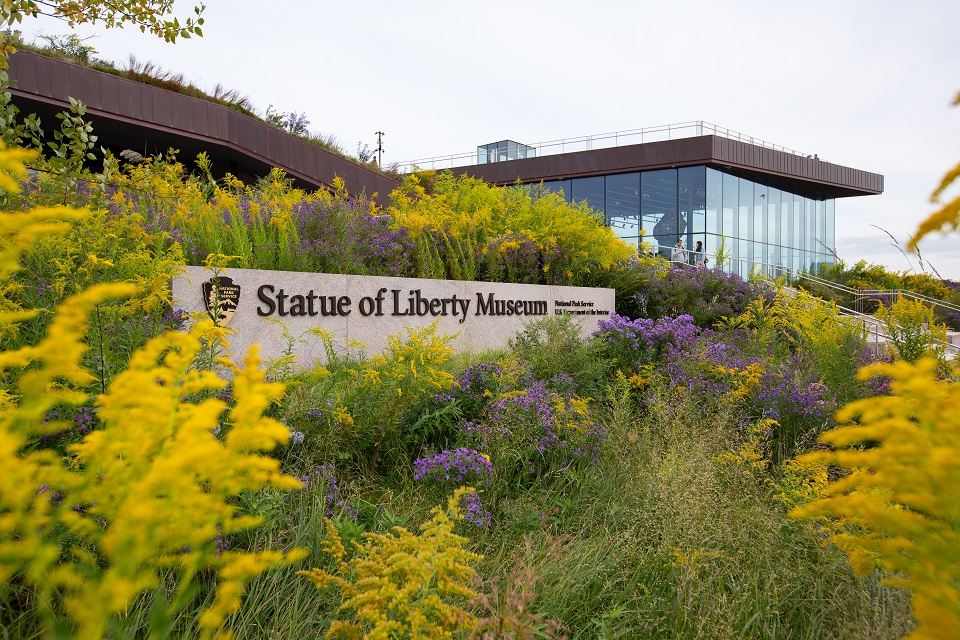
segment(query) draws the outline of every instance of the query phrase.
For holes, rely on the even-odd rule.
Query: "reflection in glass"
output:
[[[753,227],[751,238],[754,242],[753,257],[758,263],[762,264],[766,262],[766,247],[763,243],[766,236],[766,211],[768,191],[768,186],[754,183],[754,192]]]
[[[825,243],[836,252],[835,219],[835,199],[828,199],[825,204],[826,206],[825,222],[826,226],[824,236],[825,234]]]
[[[622,174],[606,176],[605,187],[605,196],[607,223],[617,235],[625,240],[632,239],[632,244],[636,244],[639,238],[640,226],[640,173],[635,173]]]
[[[577,203],[584,201],[592,208],[597,211],[602,213],[605,209],[604,176],[590,176],[592,177],[576,178],[571,180],[571,201]]]
[[[654,250],[667,258],[678,237],[691,252],[697,240],[704,242],[706,254],[714,255],[725,239],[725,249],[730,259],[725,268],[747,276],[755,262],[769,264],[767,271],[775,275],[783,268],[810,269],[834,261],[836,215],[834,199],[818,200],[735,176],[713,168],[696,166],[601,176],[595,176],[543,183],[543,190],[563,192],[567,200],[582,201],[605,214],[607,225],[626,242],[636,245],[641,238]]]
[[[752,214],[753,204],[753,182],[742,178],[739,181],[738,231],[738,257],[742,260],[753,261],[752,245],[752,234],[753,218]],[[741,273],[745,267],[741,263]]]
[[[641,172],[641,203],[642,225],[647,232],[648,242],[654,245],[653,249],[669,259],[669,250],[680,236],[682,231],[679,226],[677,211],[677,171],[673,169]]]
[[[562,180],[558,181],[547,181],[542,183],[544,189],[555,192],[558,192],[563,194],[566,201],[570,202],[570,180]]]
[[[783,190],[781,199],[780,218],[779,228],[780,232],[778,243],[785,247],[791,246],[791,242],[793,203],[793,194]]]
[[[721,233],[731,240],[739,235],[738,230],[737,219],[739,181],[734,175],[723,174],[723,220]]]
[[[723,175],[718,171],[714,169],[708,168],[706,178],[707,182],[706,193],[706,220],[705,229],[707,233],[716,234],[722,233],[722,207]]]
[[[803,251],[805,247],[804,238],[805,234],[804,211],[804,198],[795,194],[794,201],[793,228],[793,244],[799,251]],[[797,269],[802,268],[799,256],[797,259]]]
[[[694,246],[693,242],[692,233],[703,233],[705,229],[706,181],[705,167],[701,166],[695,167],[685,167],[678,169],[679,235],[687,235],[684,239],[685,246],[690,249]]]

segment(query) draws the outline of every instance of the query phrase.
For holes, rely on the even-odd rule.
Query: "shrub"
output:
[[[744,281],[739,276],[714,269],[664,269],[644,284],[635,295],[638,313],[643,317],[655,319],[664,317],[691,316],[698,327],[710,328],[724,317],[733,317],[742,313],[752,301],[759,298],[772,299],[773,293],[765,283],[752,284]]]
[[[288,404],[294,426],[316,442],[326,454],[320,456],[323,461],[332,461],[332,456],[352,459],[374,472],[385,460],[392,465],[406,465],[409,461],[408,448],[414,444],[405,432],[412,412],[421,407],[423,401],[449,389],[454,377],[442,368],[453,352],[449,344],[453,337],[436,333],[437,323],[423,327],[407,328],[403,335],[390,335],[386,352],[368,358],[361,354],[347,357],[340,356],[331,335],[325,331],[315,331],[311,337],[324,342],[327,355],[326,364],[298,377],[300,384]]]
[[[946,327],[936,322],[933,308],[925,306],[922,302],[904,298],[901,294],[895,303],[888,306],[882,304],[876,314],[877,318],[884,324],[890,348],[894,357],[914,364],[923,357],[932,357],[942,360],[944,356],[944,345],[946,341]]]
[[[603,353],[626,375],[637,373],[648,364],[660,361],[666,349],[680,347],[695,339],[700,333],[699,328],[694,325],[692,315],[682,315],[675,318],[662,318],[655,320],[643,318],[632,320],[614,313],[609,320],[601,319],[595,335],[604,346]]]
[[[533,375],[537,378],[545,380],[563,374],[572,377],[578,388],[584,395],[593,396],[602,393],[608,371],[608,364],[602,356],[596,341],[583,338],[581,326],[572,314],[548,317],[527,323],[509,342],[510,349],[517,358],[531,366]]]
[[[530,278],[521,281],[531,284],[582,284],[594,281],[597,272],[610,269],[633,254],[633,250],[625,244],[586,206],[567,204],[560,195],[527,186],[510,188],[494,187],[467,175],[456,177],[449,172],[416,174],[407,178],[392,195],[393,204],[388,210],[398,227],[406,227],[417,244],[417,274],[421,277],[501,280],[508,278]]]

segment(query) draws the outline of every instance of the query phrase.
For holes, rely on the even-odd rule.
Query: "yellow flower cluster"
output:
[[[932,358],[915,363],[875,364],[861,369],[860,379],[882,374],[892,378],[891,395],[867,398],[850,403],[837,414],[838,423],[851,423],[823,434],[820,439],[836,450],[814,452],[798,458],[803,464],[836,465],[852,473],[828,486],[824,498],[792,511],[794,517],[811,519],[826,518],[839,525],[829,540],[849,554],[851,564],[860,575],[871,572],[877,563],[892,574],[886,582],[913,591],[913,610],[918,626],[909,639],[960,638],[960,412],[960,384],[951,380],[937,380],[938,362]]]
[[[764,442],[768,440],[770,432],[779,426],[776,420],[768,419],[762,419],[753,425],[737,451],[733,453],[723,453],[717,460],[722,464],[731,463],[744,468],[744,473],[750,477],[763,472],[767,469],[769,462],[763,451]]]
[[[523,240],[530,240],[545,256],[544,272],[555,274],[564,281],[572,281],[577,272],[588,272],[594,268],[607,269],[636,254],[634,250],[619,239],[586,204],[570,205],[559,194],[535,193],[532,187],[503,188],[493,187],[480,180],[466,176],[455,177],[449,172],[439,174],[427,173],[411,175],[392,195],[393,204],[388,211],[394,217],[396,225],[406,227],[415,240],[431,233],[438,234],[462,263],[477,255],[487,255],[493,247],[497,256],[518,248]],[[460,264],[459,268],[475,266]]]
[[[449,601],[459,599],[473,599],[477,594],[469,587],[476,573],[469,563],[481,560],[482,556],[464,549],[467,539],[452,532],[455,524],[463,518],[459,507],[462,497],[474,489],[460,487],[448,500],[446,510],[435,506],[432,518],[420,527],[419,536],[397,525],[389,534],[364,533],[365,544],[353,543],[355,555],[347,561],[347,553],[333,524],[326,519],[327,541],[324,548],[337,564],[336,573],[330,573],[318,568],[301,572],[321,590],[332,584],[341,591],[343,602],[338,610],[350,612],[350,619],[332,622],[326,638],[363,638],[370,640],[389,640],[393,638],[408,638],[412,640],[429,640],[453,637],[453,632],[470,630],[477,622],[473,615]]]
[[[720,379],[729,381],[732,386],[727,395],[731,398],[745,399],[760,387],[760,381],[764,373],[764,369],[762,363],[752,363],[743,369],[729,368],[719,364],[712,367],[711,372]]]
[[[875,315],[884,325],[893,357],[913,363],[924,357],[944,358],[944,346],[947,340],[946,326],[936,321],[933,306],[928,307],[922,301],[905,298],[900,294],[895,302],[888,306],[881,304]]]
[[[48,616],[62,610],[71,619],[77,638],[103,638],[110,618],[125,610],[141,592],[161,587],[161,573],[173,578],[176,589],[166,611],[158,611],[169,619],[191,600],[190,586],[201,570],[214,569],[220,581],[215,596],[198,621],[204,638],[216,635],[226,617],[238,608],[244,583],[267,569],[302,557],[301,552],[216,553],[215,539],[258,524],[254,518],[237,517],[229,499],[240,491],[264,487],[295,488],[299,481],[281,474],[278,461],[259,454],[287,441],[289,430],[262,415],[270,401],[282,394],[282,386],[264,382],[256,350],[252,350],[234,379],[234,406],[224,415],[226,403],[209,396],[227,384],[213,373],[192,368],[202,343],[198,336],[172,332],[154,339],[133,355],[127,368],[97,400],[101,427],[68,450],[72,458],[63,461],[51,449],[26,447],[27,441],[60,429],[61,423],[44,424],[45,413],[56,406],[81,404],[88,399],[83,391],[93,376],[80,366],[89,313],[107,300],[134,295],[139,289],[131,283],[95,285],[66,299],[57,310],[42,341],[16,350],[0,352],[0,372],[20,371],[16,398],[4,392],[0,408],[0,574],[4,582],[16,575],[37,590],[36,610]],[[18,266],[18,258],[37,238],[67,229],[52,221],[78,218],[84,213],[57,209],[0,215],[0,276],[5,282]],[[24,154],[0,150],[0,168],[16,172]],[[0,325],[23,320],[32,312],[4,313]],[[16,185],[0,173],[0,186],[15,192]],[[220,440],[213,433],[220,428],[226,432]]]
[[[828,484],[828,468],[826,464],[796,459],[788,459],[780,466],[781,478],[774,483],[775,492],[774,497],[788,507],[792,509],[806,504],[823,496]]]

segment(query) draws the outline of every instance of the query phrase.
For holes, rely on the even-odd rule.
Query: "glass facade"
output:
[[[728,259],[725,268],[747,278],[753,269],[777,276],[785,269],[813,270],[820,264],[835,262],[831,252],[835,250],[835,203],[833,199],[822,199],[749,180],[705,166],[696,166],[578,178],[543,183],[544,189],[562,192],[568,201],[584,202],[605,215],[606,222],[620,238],[633,245],[644,242],[648,250],[668,258],[671,247],[681,238],[686,249],[693,249],[700,240],[713,266],[721,246]]]

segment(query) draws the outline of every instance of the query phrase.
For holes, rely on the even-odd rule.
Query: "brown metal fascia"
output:
[[[756,180],[780,183],[801,191],[818,191],[828,197],[838,197],[879,194],[883,189],[883,176],[818,160],[712,135],[664,141],[485,164],[452,169],[454,174],[467,174],[498,185],[537,182],[688,166],[705,165],[734,172]]]
[[[816,191],[815,185],[823,187],[822,192],[829,197],[845,197],[881,194],[884,188],[884,176],[865,171],[831,163],[818,159],[766,148],[717,136],[711,136],[713,149],[713,166],[721,170],[738,169],[752,176],[757,174],[777,178],[789,184],[807,191]]]

